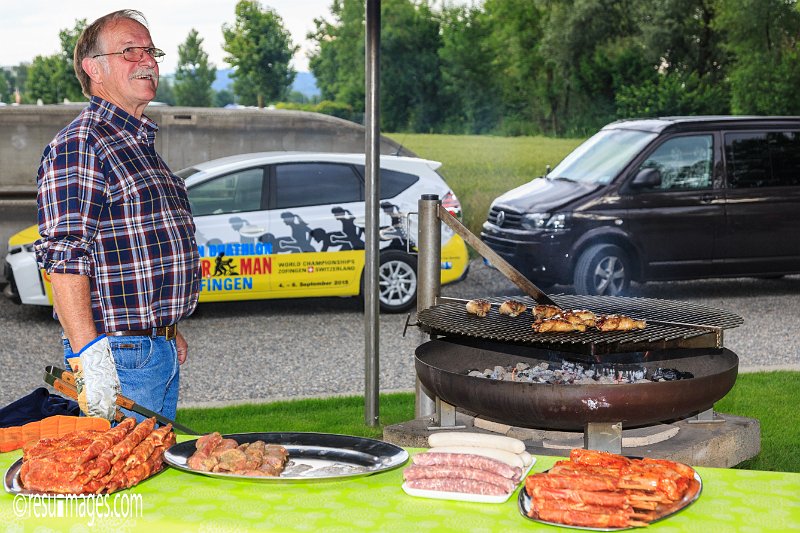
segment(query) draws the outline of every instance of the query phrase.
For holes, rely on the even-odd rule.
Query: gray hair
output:
[[[82,60],[87,57],[102,53],[100,42],[103,30],[114,23],[125,19],[132,20],[141,24],[147,29],[147,22],[143,14],[136,10],[126,9],[113,12],[97,19],[84,29],[77,41],[74,51],[73,67],[82,89],[83,93],[87,98],[91,98],[91,79],[82,67]]]

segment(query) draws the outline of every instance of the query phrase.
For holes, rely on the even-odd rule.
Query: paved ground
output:
[[[190,405],[364,393],[364,318],[356,299],[331,298],[208,304],[201,305],[195,315],[181,325],[190,343],[190,356],[182,371],[181,405]],[[697,302],[731,311],[745,317],[744,326],[725,332],[725,345],[740,356],[740,370],[767,369],[800,369],[800,337],[796,334],[800,321],[800,275],[776,280],[741,279],[649,284],[634,287],[631,295]],[[0,387],[0,407],[42,385],[43,366],[61,363],[58,325],[51,319],[49,308],[18,306],[0,297]],[[380,390],[413,390],[414,381],[413,352],[424,339],[415,327],[403,336],[406,315],[383,315],[380,319]],[[466,281],[443,288],[443,295],[466,298],[519,293],[502,275],[475,260]],[[24,224],[12,223],[4,205],[0,225],[3,241]],[[556,287],[548,292],[570,292],[568,287]],[[21,208],[18,215],[25,216],[28,208]]]

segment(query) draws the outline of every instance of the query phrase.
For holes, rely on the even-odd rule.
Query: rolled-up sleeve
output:
[[[38,265],[49,273],[75,274],[93,276],[91,255],[107,188],[100,162],[90,142],[73,132],[67,130],[45,149],[38,172],[37,183],[38,227],[41,238],[34,244]]]

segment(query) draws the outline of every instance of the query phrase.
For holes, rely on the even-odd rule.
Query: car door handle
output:
[[[713,195],[710,193],[706,193],[702,195],[700,200],[702,204],[707,204],[712,203],[713,199],[714,199]]]

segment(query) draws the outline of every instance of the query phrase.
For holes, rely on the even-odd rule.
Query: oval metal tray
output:
[[[268,444],[278,444],[285,447],[289,455],[289,461],[283,473],[277,477],[259,477],[217,472],[205,472],[189,468],[187,464],[189,458],[196,450],[196,439],[176,444],[166,451],[164,459],[167,464],[183,471],[219,478],[244,480],[258,482],[286,483],[330,481],[369,475],[396,468],[407,462],[409,453],[395,445],[373,439],[346,435],[296,432],[271,432],[269,433],[244,433],[223,435],[224,438],[232,438],[240,444],[254,442],[260,440]]]

